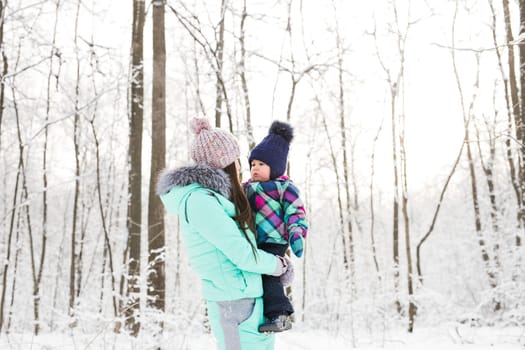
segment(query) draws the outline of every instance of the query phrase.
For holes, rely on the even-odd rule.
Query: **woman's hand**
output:
[[[276,255],[275,256],[278,261],[277,262],[277,266],[275,270],[271,275],[277,277],[281,276],[282,275],[287,271],[288,267],[286,259],[280,256]]]
[[[282,258],[285,260],[287,268],[285,272],[280,276],[280,280],[283,287],[287,287],[291,285],[295,277],[293,265],[290,260],[286,257]]]
[[[291,262],[288,258],[275,255],[278,260],[278,265],[272,276],[280,277],[281,282],[284,287],[291,285],[294,279],[294,271],[293,266]]]

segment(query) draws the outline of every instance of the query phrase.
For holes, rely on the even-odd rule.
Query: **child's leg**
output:
[[[264,292],[263,296],[264,304],[264,317],[271,318],[281,315],[289,315],[294,312],[293,308],[288,298],[285,293],[279,277],[266,275],[262,275],[263,287]],[[264,243],[259,246],[259,248],[269,253],[281,256],[283,257],[288,247],[287,245],[268,243]]]

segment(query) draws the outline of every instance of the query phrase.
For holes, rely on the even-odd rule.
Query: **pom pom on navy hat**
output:
[[[290,124],[283,122],[278,121],[274,121],[271,125],[269,130],[269,134],[273,134],[282,136],[289,144],[293,139],[294,135],[293,133],[293,129]]]

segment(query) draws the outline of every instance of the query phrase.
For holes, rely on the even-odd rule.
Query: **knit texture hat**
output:
[[[251,168],[251,163],[254,159],[262,161],[270,167],[270,179],[274,179],[284,174],[286,167],[289,145],[293,138],[293,129],[290,124],[278,121],[274,121],[270,126],[269,133],[251,152],[249,159],[249,163]]]
[[[191,129],[196,135],[191,147],[191,156],[194,161],[199,164],[205,164],[213,168],[222,169],[231,164],[240,157],[240,149],[237,141],[232,134],[227,131],[216,128],[211,128],[207,119],[199,118],[195,118],[191,120]]]

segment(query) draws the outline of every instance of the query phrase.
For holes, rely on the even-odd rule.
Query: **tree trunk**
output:
[[[400,93],[404,79],[405,48],[410,27],[413,23],[410,18],[410,6],[407,10],[407,18],[402,29],[397,6],[395,2],[391,2],[393,18],[393,22],[389,22],[388,26],[395,29],[397,51],[399,62],[399,66],[396,74],[392,74],[392,69],[386,65],[377,47],[378,40],[375,31],[373,33],[376,43],[376,49],[379,62],[386,76],[390,92],[391,107],[390,105],[393,172],[394,187],[393,192],[393,208],[392,212],[393,218],[393,247],[394,281],[395,302],[398,314],[402,314],[402,307],[399,294],[400,292],[400,280],[399,229],[400,209],[404,219],[405,233],[405,251],[407,254],[408,269],[409,315],[409,325],[408,330],[411,332],[413,328],[413,321],[415,314],[415,307],[412,303],[412,295],[413,291],[412,282],[411,251],[409,237],[409,221],[407,208],[408,202],[406,163],[404,145],[404,104],[401,105],[401,113],[398,112],[397,107],[398,103],[403,103],[403,99],[399,102]]]
[[[474,212],[475,229],[478,236],[478,241],[481,251],[483,261],[485,265],[485,268],[489,278],[489,282],[492,288],[496,288],[496,282],[495,275],[490,266],[490,257],[488,253],[485,240],[483,236],[481,220],[481,215],[479,205],[479,201],[477,183],[477,178],[471,148],[469,145],[470,143],[470,138],[468,130],[467,131],[466,146],[471,186],[472,201]]]
[[[4,30],[5,16],[5,12],[7,1],[0,0],[0,52],[2,60],[2,69],[0,73],[0,150],[2,143],[1,144],[2,136],[2,126],[4,106],[4,99],[5,89],[4,78],[7,74],[8,70],[8,61],[4,49]]]
[[[194,75],[195,97],[196,101],[195,102],[195,110],[198,116],[199,113],[205,114],[205,108],[200,89],[200,71],[198,57],[198,52],[197,47],[198,41],[194,39],[193,44],[193,49],[192,53],[194,68]],[[189,82],[186,83],[189,84]]]
[[[19,180],[20,173],[17,172],[12,206],[12,210],[8,234],[7,237],[6,256],[3,262],[2,284],[2,288],[0,300],[0,331],[1,333],[4,323],[4,314],[5,298],[7,290],[7,276],[11,254],[11,245],[14,221],[16,211]],[[0,47],[2,58],[2,71],[0,77],[0,146],[1,148],[2,132],[2,125],[4,106],[4,99],[5,89],[4,78],[8,71],[8,61],[5,54],[3,37],[4,31],[5,13],[6,3],[0,0]],[[18,169],[20,168],[20,158],[19,160]]]
[[[107,257],[107,245],[103,246],[102,267],[100,275],[100,285],[99,306],[99,314],[103,315],[102,314],[104,309],[104,297],[106,273]]]
[[[455,47],[455,31],[458,3],[456,0],[456,7],[452,27],[452,47],[451,51],[453,67],[461,103],[461,109],[463,114],[463,118],[465,130],[465,144],[471,184],[471,195],[474,213],[474,226],[478,239],[478,244],[480,248],[483,263],[488,279],[490,286],[494,289],[497,285],[496,276],[491,266],[491,260],[486,246],[486,242],[483,236],[478,192],[476,171],[471,148],[469,126],[469,122],[472,117],[472,111],[475,98],[473,97],[468,111],[466,110],[464,97],[456,62]],[[479,56],[476,57],[478,61],[476,87],[479,83]],[[499,302],[496,301],[495,308],[499,309]]]
[[[153,76],[152,105],[152,134],[151,167],[149,191],[148,220],[148,227],[149,269],[148,276],[149,280],[148,297],[149,305],[159,311],[165,311],[165,286],[164,253],[165,249],[164,208],[155,190],[157,179],[160,172],[165,166],[165,154],[166,150],[165,141],[165,60],[166,56],[165,49],[165,38],[164,19],[165,5],[163,1],[155,1],[153,8]]]
[[[356,299],[356,279],[354,247],[354,236],[352,224],[352,204],[350,196],[350,177],[348,171],[349,167],[347,151],[348,138],[345,120],[345,105],[344,82],[343,74],[344,70],[343,63],[343,51],[341,45],[341,40],[337,20],[336,22],[336,42],[338,61],[338,86],[339,90],[338,99],[339,125],[341,136],[341,147],[343,159],[343,185],[345,197],[345,206],[344,215],[345,229],[343,230],[348,237],[349,258],[350,270],[350,289],[349,293],[350,297],[350,308],[352,314],[353,312],[353,304]],[[355,347],[356,343],[354,328],[354,318],[350,317],[350,323],[352,347]],[[357,192],[353,195],[357,196]]]
[[[343,158],[343,185],[345,197],[344,221],[345,225],[344,231],[348,238],[349,257],[350,269],[351,294],[353,299],[355,291],[355,268],[354,264],[355,260],[353,243],[354,241],[352,223],[352,205],[350,195],[350,183],[348,171],[349,166],[347,152],[347,134],[345,121],[344,90],[343,67],[343,54],[340,45],[339,31],[337,30],[338,68],[339,96],[338,94],[339,114],[339,124],[341,135],[341,147]]]
[[[145,14],[145,7],[144,0],[133,0],[133,23],[131,48],[132,61],[130,69],[130,104],[131,108],[129,122],[129,136],[128,157],[129,161],[128,184],[127,225],[128,235],[127,250],[129,254],[127,297],[125,312],[126,326],[133,336],[137,336],[140,329],[140,321],[139,317],[140,303],[140,259],[141,251],[142,203],[141,189],[142,175],[142,143],[143,123],[144,89],[143,44],[143,38]]]
[[[104,265],[106,264],[106,254],[108,258],[111,286],[111,291],[114,315],[116,320],[119,315],[116,297],[115,278],[112,249],[110,239],[110,235],[106,221],[106,215],[104,211],[104,204],[102,198],[101,178],[100,171],[100,147],[94,124],[94,116],[90,123],[95,144],[96,174],[96,179],[98,199],[100,217],[104,234],[105,247],[104,256]],[[116,325],[115,330],[118,331],[118,325]],[[103,274],[101,278],[105,278]],[[104,266],[103,270],[105,270]]]
[[[494,165],[496,161],[496,145],[497,133],[496,128],[497,122],[495,119],[491,127],[488,122],[485,123],[488,129],[489,155],[489,160],[485,162],[480,141],[482,137],[480,133],[479,128],[476,123],[477,143],[481,166],[484,173],[489,197],[490,207],[490,215],[492,226],[493,245],[492,249],[493,253],[493,266],[489,266],[494,272],[495,277],[501,272],[501,266],[499,254],[500,254],[499,237],[500,230],[499,225],[499,210],[496,195],[494,173]],[[497,111],[495,111],[495,116],[497,116]]]
[[[339,189],[341,182],[336,154],[331,139],[328,128],[325,114],[323,112],[322,116],[322,120],[324,129],[327,136],[327,139],[330,151],[330,156],[336,179],[338,214],[342,248],[343,256],[343,265],[345,273],[349,273],[350,267],[350,259],[352,259],[347,256],[349,255],[347,251],[348,248],[347,237],[345,233],[344,212],[343,207],[343,201],[341,192]],[[321,108],[321,104],[317,96],[316,99],[320,109]],[[345,279],[347,277],[345,274]]]
[[[193,24],[186,18],[171,6],[169,4],[165,5],[173,12],[179,21],[192,37],[197,44],[201,46],[214,72],[216,79],[216,106],[220,104],[220,111],[216,107],[215,122],[216,127],[220,127],[220,121],[221,119],[219,115],[222,110],[222,104],[224,104],[226,108],[226,112],[228,119],[230,132],[233,132],[233,117],[228,95],[222,74],[223,59],[218,57],[218,52],[223,52],[224,48],[223,46],[218,45],[215,50],[211,48],[209,43],[205,40],[202,40],[205,36],[201,29]],[[217,43],[225,41],[219,38]],[[221,14],[221,23],[223,23],[223,17]],[[199,101],[202,109],[202,101]],[[199,96],[199,92],[197,89],[197,96]],[[220,89],[220,93],[217,91]]]
[[[57,309],[58,300],[59,296],[59,289],[61,277],[66,273],[62,270],[68,268],[63,265],[61,260],[57,258],[56,263],[55,276],[55,280],[52,301],[52,309],[55,310]],[[67,245],[68,231],[66,218],[67,218],[69,212],[69,208],[65,207],[64,210],[64,216],[62,222],[62,236],[59,248],[59,251],[63,251]],[[51,313],[50,326],[50,330],[52,331],[56,330],[56,325],[54,321],[55,313]]]
[[[75,177],[74,196],[72,212],[71,245],[70,270],[69,289],[69,315],[71,319],[70,327],[76,327],[75,312],[75,291],[76,271],[77,269],[76,262],[78,258],[76,251],[76,242],[77,220],[78,203],[80,191],[80,164],[79,155],[80,113],[79,109],[80,81],[80,63],[78,43],[78,24],[81,0],[79,0],[77,4],[75,23],[75,44],[76,60],[77,64],[76,69],[76,76],[75,97],[74,106],[75,110],[73,132],[75,163]]]
[[[521,199],[522,207],[525,203],[525,108],[520,108],[520,116],[517,131],[521,145],[520,152],[520,170],[519,177],[521,186]],[[525,45],[521,44],[519,47],[520,67],[520,98],[522,107],[525,103]],[[520,18],[520,28],[525,28],[525,0],[519,0]],[[521,236],[517,235],[516,238],[516,245],[521,247]]]
[[[407,262],[407,279],[408,301],[408,331],[413,332],[415,318],[417,310],[413,297],[414,295],[412,261],[411,249],[410,230],[410,222],[408,212],[408,196],[407,163],[405,141],[405,123],[404,110],[400,117],[400,125],[399,140],[401,164],[402,192],[402,206],[403,222],[405,234],[405,250]]]
[[[17,213],[17,222],[15,230],[16,233],[15,238],[15,247],[16,245],[15,253],[13,271],[13,278],[11,287],[11,291],[9,307],[9,311],[7,316],[6,331],[5,329],[6,334],[10,334],[12,320],[14,311],[14,303],[16,292],[18,278],[18,267],[20,254],[22,247],[20,243],[20,239],[21,223],[22,219],[21,218],[22,214],[20,210]]]
[[[519,124],[520,118],[520,103],[518,95],[517,79],[516,78],[514,56],[514,45],[507,45],[508,53],[508,77],[509,75],[508,82],[510,90],[510,98],[511,106],[510,111],[514,117],[515,122]],[[514,40],[513,38],[510,14],[509,5],[509,0],[503,0],[503,6],[505,26],[506,38],[506,42],[511,42]],[[493,37],[495,38],[495,24],[494,22],[493,33]],[[516,130],[520,134],[523,130],[520,128]],[[496,46],[497,52],[499,56],[499,48],[500,47]],[[519,135],[518,140],[523,138]],[[494,38],[495,44],[496,40]]]
[[[256,144],[255,139],[253,135],[253,128],[251,120],[251,108],[249,96],[248,86],[246,76],[246,59],[245,36],[245,24],[247,16],[247,11],[246,0],[243,0],[243,9],[241,17],[240,30],[240,34],[239,38],[241,49],[241,58],[239,64],[240,74],[243,94],[246,113],[246,125],[248,142],[250,150],[254,148]]]
[[[377,252],[375,238],[375,216],[374,193],[374,188],[375,166],[375,158],[377,141],[383,127],[384,119],[383,117],[373,142],[373,145],[371,157],[370,183],[370,237],[372,252],[372,256],[375,268],[378,281],[380,283],[382,279],[378,261],[377,258]]]
[[[17,285],[18,269],[19,259],[22,246],[20,237],[22,216],[22,212],[25,211],[27,228],[29,237],[32,272],[34,277],[35,271],[34,264],[33,241],[29,211],[29,205],[26,174],[24,160],[24,150],[25,148],[21,133],[20,117],[16,93],[16,85],[14,79],[11,86],[12,100],[16,125],[16,132],[18,144],[19,158],[17,173],[17,181],[19,176],[21,180],[21,187],[20,202],[28,204],[20,208],[20,211],[13,207],[13,212],[17,212],[17,222],[15,230],[16,234],[15,239],[15,244],[16,248],[14,261],[13,276],[13,281],[11,287],[11,292],[9,312],[7,318],[6,333],[10,332],[12,318]],[[19,44],[14,70],[17,70],[20,57],[20,46]]]
[[[393,214],[393,251],[394,273],[394,286],[396,298],[396,309],[400,315],[402,310],[399,298],[399,286],[400,282],[399,265],[399,190],[400,192],[399,183],[399,176],[397,154],[398,156],[397,143],[396,118],[395,119],[396,111],[396,103],[397,93],[396,86],[391,86],[391,112],[392,134],[392,147],[393,169],[394,186],[393,207],[392,216]]]
[[[84,262],[84,255],[85,247],[87,242],[86,238],[88,229],[88,222],[89,218],[93,205],[91,201],[81,200],[80,205],[78,217],[79,223],[79,228],[78,230],[80,234],[78,241],[76,265],[76,286],[75,291],[76,295],[75,298],[77,299],[80,297],[83,284]],[[86,192],[87,187],[80,187],[80,194]]]
[[[421,250],[422,246],[432,233],[434,229],[444,198],[447,189],[460,161],[462,157],[463,151],[466,141],[466,133],[460,148],[460,150],[455,160],[454,164],[450,173],[449,174],[441,191],[438,203],[435,210],[434,209],[434,214],[429,228],[423,237],[422,237],[417,245],[416,254],[416,265],[419,282],[423,284],[424,280],[421,265]]]
[[[34,334],[39,335],[39,316],[40,294],[40,287],[43,271],[46,253],[47,240],[48,210],[47,192],[48,188],[47,166],[48,144],[48,126],[50,113],[51,97],[51,82],[53,74],[53,60],[54,56],[58,21],[58,17],[60,5],[60,1],[57,1],[55,11],[55,20],[53,32],[52,47],[50,54],[50,68],[48,73],[46,90],[47,94],[46,103],[46,114],[44,124],[44,139],[42,163],[42,173],[43,187],[44,187],[42,195],[42,241],[39,266],[38,272],[34,281],[33,294],[34,322]]]
[[[11,258],[11,253],[12,241],[14,229],[15,218],[17,215],[18,197],[20,178],[21,174],[21,170],[23,159],[23,155],[19,153],[19,158],[16,178],[12,204],[12,208],[8,235],[6,249],[7,250],[5,259],[3,261],[2,285],[2,289],[0,303],[0,332],[4,325],[4,318],[5,300],[7,292],[7,278],[9,270],[9,266]]]
[[[221,0],[221,15],[219,25],[219,30],[217,43],[215,51],[215,55],[217,64],[216,70],[217,69],[216,93],[215,116],[215,125],[217,128],[221,128],[222,105],[223,101],[222,84],[223,59],[224,47],[225,16],[226,6],[226,0]],[[230,123],[230,132],[233,126]]]
[[[500,49],[497,42],[496,27],[496,15],[491,1],[490,3],[493,15],[493,25],[492,30],[494,45],[504,85],[506,103],[508,112],[508,135],[505,139],[507,161],[509,166],[511,181],[516,196],[518,212],[517,216],[518,222],[518,228],[525,229],[525,207],[523,206],[522,197],[523,188],[518,177],[521,172],[522,165],[518,156],[517,171],[514,159],[514,154],[511,137],[512,133],[516,135],[516,139],[521,140],[520,131],[520,105],[515,68],[515,57],[513,45],[508,45],[508,78],[503,66]],[[505,22],[506,42],[511,42],[514,40],[512,30],[508,0],[503,0],[504,20]],[[515,241],[518,246],[520,245],[520,234],[516,233]]]

